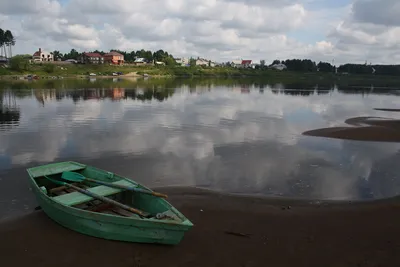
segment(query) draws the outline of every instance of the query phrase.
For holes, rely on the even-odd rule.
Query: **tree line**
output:
[[[289,59],[281,61],[279,60],[274,60],[270,66],[276,64],[282,64],[286,65],[288,71],[303,72],[315,72],[330,73],[353,74],[363,74],[386,75],[400,75],[400,65],[375,65],[364,63],[366,64],[357,64],[347,63],[339,66],[335,66],[328,62],[323,62],[321,61],[318,63],[309,59]]]
[[[123,55],[125,62],[134,62],[138,58],[144,58],[146,62],[150,63],[156,61],[163,62],[167,65],[173,65],[176,63],[173,55],[168,53],[168,52],[161,49],[154,52],[148,50],[140,49],[142,50],[133,51],[129,52],[116,49],[112,49],[109,51],[114,51],[119,53]],[[81,54],[76,49],[71,49],[71,51],[64,54],[57,50],[52,52],[55,59],[62,59],[60,60],[73,59],[78,60]],[[98,53],[103,55],[109,52],[102,51],[96,50],[91,53]]]
[[[12,48],[15,44],[16,42],[14,37],[11,31],[9,30],[3,30],[1,27],[0,30],[0,57],[4,57],[7,59],[12,57]]]

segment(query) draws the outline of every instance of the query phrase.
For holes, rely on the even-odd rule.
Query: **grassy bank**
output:
[[[0,68],[0,75],[4,76],[34,74],[40,76],[60,76],[67,77],[86,76],[90,73],[94,73],[101,76],[111,76],[113,72],[123,72],[124,75],[135,76],[142,76],[145,74],[152,76],[180,76],[184,77],[199,76],[212,76],[219,77],[242,76],[255,76],[266,75],[266,71],[247,69],[241,69],[222,67],[217,67],[213,68],[209,67],[186,67],[176,66],[172,67],[168,66],[138,66],[126,65],[122,66],[100,65],[63,64],[62,65],[50,64],[33,64],[29,66],[28,70],[20,71],[13,71],[9,69]]]
[[[305,72],[280,71],[268,69],[241,69],[225,67],[191,67],[147,66],[133,66],[87,65],[63,64],[65,65],[43,64],[37,64],[33,65],[29,65],[29,70],[17,72],[8,69],[0,68],[0,79],[7,80],[14,79],[15,77],[30,74],[34,74],[39,76],[41,80],[51,81],[50,77],[55,76],[67,78],[87,78],[89,73],[95,73],[97,78],[106,77],[112,77],[112,72],[122,72],[123,76],[117,76],[120,78],[128,78],[143,77],[144,73],[153,77],[174,78],[183,78],[196,79],[195,83],[197,84],[205,79],[231,84],[243,83],[274,84],[281,83],[296,87],[313,87],[317,85],[320,87],[331,87],[335,85],[341,86],[352,87],[362,86],[369,87],[400,87],[400,77],[383,75],[343,75],[330,73],[314,72],[305,73]],[[164,84],[164,81],[159,82]]]

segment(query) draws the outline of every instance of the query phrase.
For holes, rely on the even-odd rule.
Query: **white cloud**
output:
[[[397,1],[359,0],[349,1],[347,5],[332,7],[332,3],[327,0],[316,1],[304,0],[293,1],[227,0],[166,0],[141,0],[137,1],[121,0],[108,1],[104,0],[53,0],[19,1],[3,0],[0,4],[0,17],[1,27],[11,29],[17,37],[17,44],[15,49],[17,53],[32,53],[40,47],[50,50],[60,50],[66,52],[75,47],[79,51],[95,49],[108,50],[114,48],[126,50],[149,49],[163,49],[177,56],[203,56],[211,59],[224,61],[239,58],[264,59],[271,61],[276,58],[311,58],[315,60],[331,61],[333,57],[337,63],[352,61],[362,63],[367,60],[377,63],[392,63],[399,59],[395,51],[399,48],[400,22],[397,15],[400,5]]]
[[[365,60],[370,61],[374,64],[385,63],[397,64],[400,57],[396,51],[400,48],[400,21],[397,16],[400,6],[398,1],[388,0],[389,1],[367,0],[354,0],[349,13],[332,29],[328,36],[335,40],[335,53],[345,55],[352,61],[359,63],[365,62]]]
[[[353,17],[355,21],[366,23],[371,23],[379,25],[390,26],[400,26],[400,18],[398,15],[400,12],[400,2],[396,0],[387,0],[383,1],[373,0],[355,0],[353,6]]]
[[[4,14],[15,15],[39,14],[46,14],[57,15],[61,11],[61,7],[60,3],[56,0],[22,0],[14,1],[4,0],[0,2],[0,12]]]

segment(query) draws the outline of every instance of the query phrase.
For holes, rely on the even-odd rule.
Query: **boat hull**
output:
[[[184,223],[168,223],[155,219],[149,219],[143,220],[139,218],[125,217],[87,211],[77,208],[65,206],[53,200],[44,193],[37,185],[33,179],[31,179],[31,186],[39,204],[47,216],[59,224],[67,228],[83,234],[99,238],[113,240],[142,243],[155,243],[160,244],[175,245],[180,243],[184,236],[185,232],[191,229],[192,225],[188,220]]]

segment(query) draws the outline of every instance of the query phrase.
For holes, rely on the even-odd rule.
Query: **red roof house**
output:
[[[245,66],[247,67],[251,65],[252,61],[253,60],[242,60],[242,61],[241,65],[244,66]]]
[[[85,55],[87,57],[99,57],[97,58],[104,57],[99,53],[85,52],[82,54]]]

